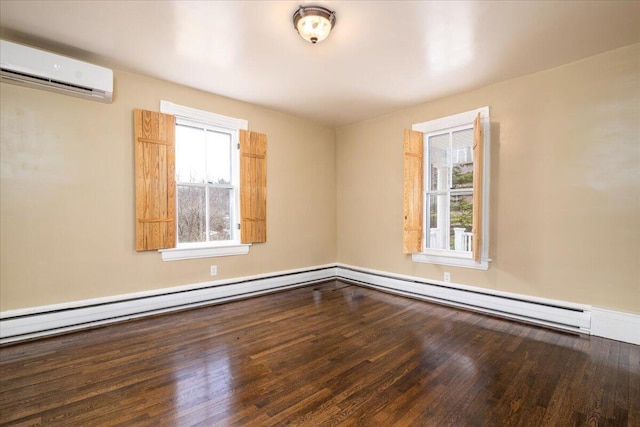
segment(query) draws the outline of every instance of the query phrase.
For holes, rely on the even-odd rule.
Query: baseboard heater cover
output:
[[[439,282],[432,282],[409,276],[391,275],[386,273],[343,266],[337,266],[337,278],[350,282],[393,293],[443,304],[555,328],[579,333],[590,334],[591,322],[591,307],[586,305],[574,304],[561,301],[530,297],[502,292],[491,292],[484,289]]]
[[[73,303],[55,305],[36,308],[3,312],[0,318],[0,344],[2,344],[72,331],[141,317],[215,304],[308,285],[336,278],[335,268],[331,266],[320,266],[315,268],[248,277],[166,289],[157,291],[129,294],[108,298],[101,298]]]
[[[591,334],[592,310],[591,306],[490,290],[463,285],[447,283],[339,264],[332,264],[295,270],[217,281],[125,295],[10,311],[0,313],[0,344],[14,342],[72,331],[151,315],[215,304],[308,285],[332,279],[339,279],[363,286],[410,297],[569,331]]]

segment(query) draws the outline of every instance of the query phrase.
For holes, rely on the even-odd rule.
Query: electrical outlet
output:
[[[450,272],[444,272],[444,282],[448,282],[447,283],[451,281],[451,276]]]
[[[211,266],[210,269],[210,275],[213,276],[217,275],[217,266]]]

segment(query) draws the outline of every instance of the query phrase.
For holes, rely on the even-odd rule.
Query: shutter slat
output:
[[[266,242],[266,169],[267,137],[263,134],[241,130],[240,135],[240,199],[241,221],[241,243],[259,243]]]
[[[143,143],[155,144],[166,145],[172,145],[171,143],[167,141],[154,139],[148,138],[139,138],[138,140]]]
[[[482,230],[483,172],[484,138],[484,132],[481,120],[481,116],[479,112],[474,122],[474,132],[473,153],[474,159],[473,182],[473,219],[472,230],[473,234],[472,251],[473,259],[477,262],[481,261],[482,249]]]
[[[136,109],[134,115],[135,165],[136,199],[136,250],[141,251],[171,248],[175,246],[175,118],[170,115]]]
[[[422,249],[423,194],[423,135],[421,132],[405,129],[404,134],[404,173],[403,184],[404,190],[403,199],[403,252],[406,254],[419,253]]]

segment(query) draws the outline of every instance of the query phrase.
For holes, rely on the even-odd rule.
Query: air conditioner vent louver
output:
[[[13,80],[17,82],[22,82],[28,79],[28,80],[33,81],[34,84],[41,84],[46,86],[50,85],[56,85],[61,86],[62,89],[66,87],[72,90],[79,90],[84,92],[88,94],[92,94],[95,91],[90,88],[80,86],[37,76],[33,76],[23,73],[14,72],[3,68],[2,71],[4,79]]]
[[[108,69],[55,54],[5,41],[0,39],[0,54],[1,60],[0,75],[3,82],[52,91],[82,98],[108,103],[112,101],[113,81],[113,72]]]

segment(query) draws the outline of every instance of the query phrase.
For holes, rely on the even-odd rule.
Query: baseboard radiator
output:
[[[333,265],[270,274],[210,282],[149,292],[136,293],[81,301],[73,303],[52,305],[28,309],[7,311],[0,314],[0,344],[14,342],[77,330],[153,315],[231,301],[308,285],[335,278],[335,269]]]
[[[33,308],[7,311],[0,313],[0,344],[14,342],[72,331],[142,317],[226,302],[313,284],[332,279],[338,279],[355,284],[396,294],[569,331],[589,334],[591,327],[591,307],[577,304],[494,291],[463,285],[424,280],[416,277],[399,275],[338,264],[333,264],[256,276],[217,281],[147,292],[136,293]]]
[[[530,297],[524,295],[493,291],[485,289],[436,281],[428,281],[409,276],[395,275],[377,271],[355,268],[347,266],[338,266],[336,273],[337,278],[352,283],[392,293],[498,316],[578,333],[589,334],[591,326],[591,306],[569,303],[561,301]]]

